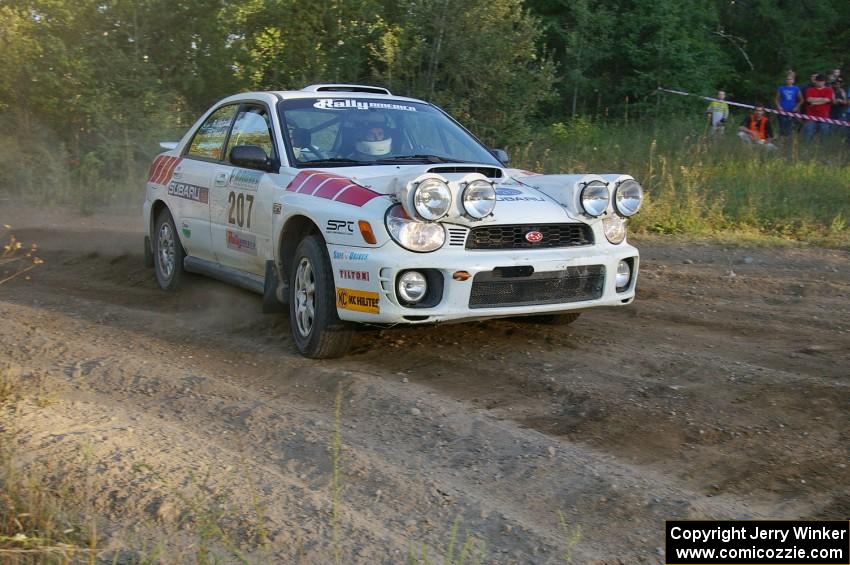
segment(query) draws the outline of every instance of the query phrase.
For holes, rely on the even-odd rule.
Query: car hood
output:
[[[591,180],[603,180],[599,175],[540,175],[523,170],[472,164],[418,164],[414,165],[379,165],[367,167],[343,167],[325,171],[347,178],[377,193],[396,197],[406,185],[426,173],[438,175],[448,182],[455,195],[455,201],[459,200],[457,186],[462,180],[472,174],[480,173],[494,182],[497,194],[497,203],[493,214],[482,220],[474,220],[463,215],[459,207],[444,220],[448,222],[472,226],[493,223],[538,223],[588,222],[588,218],[582,214],[579,202],[581,186]]]

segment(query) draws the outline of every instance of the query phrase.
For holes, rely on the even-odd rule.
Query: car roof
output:
[[[317,85],[311,85],[300,90],[260,91],[244,92],[230,96],[220,101],[220,103],[231,102],[249,99],[263,99],[269,97],[273,97],[281,100],[311,98],[344,98],[367,99],[384,99],[388,100],[429,104],[428,102],[418,99],[394,95],[387,90],[380,87],[375,87],[359,85],[352,85],[321,84]],[[324,90],[324,88],[358,88],[374,90],[370,92],[344,90]],[[386,90],[386,94],[373,91],[375,90]]]

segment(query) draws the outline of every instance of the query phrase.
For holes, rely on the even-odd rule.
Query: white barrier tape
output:
[[[832,119],[830,118],[824,118],[780,110],[773,109],[765,107],[765,112],[781,115],[807,120],[842,126],[850,127],[850,121]],[[710,101],[722,102],[727,104],[733,106],[751,109],[756,106],[740,103],[704,96],[702,96],[682,91],[658,87],[657,90],[664,92],[685,96],[690,96]]]

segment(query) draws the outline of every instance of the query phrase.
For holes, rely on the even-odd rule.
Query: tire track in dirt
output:
[[[277,481],[313,493],[307,513],[315,527],[290,557],[327,558],[329,538],[326,528],[329,475],[327,448],[337,382],[344,384],[345,549],[351,557],[392,562],[412,539],[436,552],[445,546],[452,520],[461,515],[464,526],[484,537],[495,562],[548,562],[566,548],[555,510],[585,528],[573,555],[584,560],[655,562],[662,519],[680,517],[846,517],[848,499],[847,446],[850,350],[847,324],[847,253],[818,250],[755,250],[756,264],[732,262],[741,251],[694,244],[680,249],[657,243],[645,246],[639,301],[631,308],[589,312],[572,327],[554,329],[509,320],[359,334],[351,357],[318,363],[295,356],[284,317],[259,315],[259,298],[195,277],[191,288],[174,295],[160,293],[132,247],[138,236],[123,230],[106,231],[109,245],[89,252],[93,231],[35,230],[24,233],[27,240],[41,240],[48,263],[30,282],[18,281],[0,291],[4,316],[16,326],[2,335],[3,357],[80,385],[80,401],[110,414],[122,408],[153,419],[142,426],[147,431],[159,420],[169,423],[168,441],[190,434],[166,455],[181,461],[168,472],[174,478],[186,473],[195,450],[212,464],[219,458],[253,466],[275,501],[299,498],[273,486]],[[274,516],[279,532],[298,529],[282,510]],[[149,501],[147,515],[159,515],[144,485],[133,495]],[[242,452],[213,449],[238,437]]]

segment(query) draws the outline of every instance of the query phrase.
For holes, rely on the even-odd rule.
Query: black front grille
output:
[[[580,223],[573,224],[537,224],[480,226],[472,229],[466,243],[466,249],[523,249],[568,247],[590,245],[594,242],[592,230],[589,225]],[[529,241],[525,236],[530,232],[538,232],[542,233],[542,239],[536,242]]]
[[[540,272],[525,276],[514,276],[514,271],[505,269],[479,273],[474,276],[469,303],[469,308],[506,307],[566,303],[597,299],[602,296],[605,277],[605,265],[590,265],[592,266],[569,267],[562,271]]]

